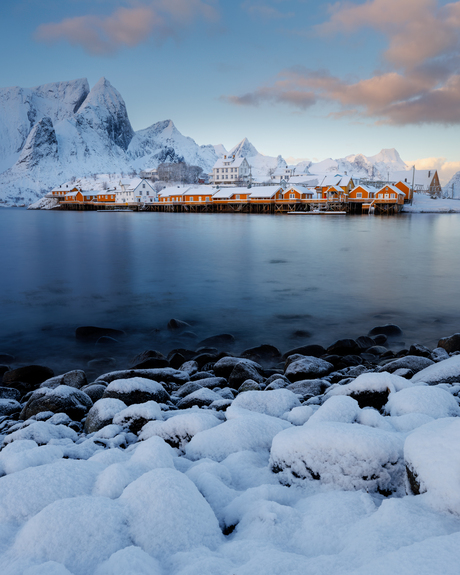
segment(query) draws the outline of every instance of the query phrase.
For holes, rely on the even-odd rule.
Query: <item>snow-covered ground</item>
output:
[[[283,376],[272,377],[265,391],[261,366],[247,359],[224,358],[215,364],[213,373],[197,373],[197,362],[187,361],[180,370],[164,368],[112,373],[101,375],[92,386],[76,389],[87,381],[82,371],[44,381],[22,410],[23,423],[6,426],[0,419],[3,447],[0,453],[0,572],[4,575],[306,575],[389,575],[457,575],[460,538],[460,356],[443,351],[431,356],[442,361],[415,356],[400,359],[416,374],[408,380],[408,369],[400,368],[400,374],[345,368],[341,383],[331,383],[331,363],[302,356],[291,356],[288,362],[301,364]],[[83,412],[92,404],[84,390],[95,399],[82,430],[67,414],[47,412],[42,401],[61,401]],[[254,378],[245,381],[239,394],[228,386],[251,372]],[[2,412],[14,411],[16,399],[0,399]],[[305,390],[316,388],[326,392],[305,400]],[[323,379],[302,379],[311,368]]]
[[[460,199],[433,199],[424,194],[419,194],[415,193],[412,205],[408,204],[404,205],[403,212],[418,213],[460,213]]]

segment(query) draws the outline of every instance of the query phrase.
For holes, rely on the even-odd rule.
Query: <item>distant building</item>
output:
[[[135,178],[133,179],[126,179],[120,180],[119,185],[116,190],[116,203],[152,203],[153,201],[157,201],[157,194],[152,185],[152,181],[144,178]]]
[[[442,187],[441,187],[437,170],[433,169],[429,170],[414,170],[414,191],[426,193],[432,196],[440,196],[442,193]],[[394,184],[400,181],[412,186],[413,170],[406,171],[390,172],[389,177],[389,182]]]
[[[216,162],[213,168],[213,174],[212,176],[214,184],[235,184],[236,182],[249,180],[250,174],[250,167],[245,157],[235,157],[235,155],[225,155]]]

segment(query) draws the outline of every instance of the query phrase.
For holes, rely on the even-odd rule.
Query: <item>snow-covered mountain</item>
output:
[[[9,88],[0,90],[0,198],[4,204],[25,203],[34,201],[56,186],[75,177],[86,177],[102,173],[120,174],[142,169],[153,168],[165,161],[181,161],[200,166],[206,171],[210,171],[218,157],[214,146],[199,146],[193,139],[182,135],[170,120],[158,123],[136,133],[132,128],[123,99],[117,90],[103,77],[91,90],[86,79],[50,84],[29,89]]]
[[[344,173],[345,172],[357,178],[363,178],[372,177],[385,180],[389,172],[408,170],[408,166],[401,158],[398,152],[394,149],[384,149],[379,153],[373,156],[366,156],[362,154],[353,154],[340,159],[335,159],[330,158],[317,163],[310,163],[302,162],[302,169],[306,169],[313,174],[317,173],[320,174],[330,172]],[[295,171],[300,171],[298,166]]]
[[[266,156],[258,152],[256,148],[252,145],[246,137],[227,153],[230,155],[234,155],[237,157],[245,157],[251,167],[251,172],[253,176],[260,178],[269,177],[269,172],[279,167],[283,168],[287,167],[287,163],[280,155],[276,157]]]
[[[460,172],[459,170],[443,188],[443,192],[445,196],[449,197],[460,198]]]

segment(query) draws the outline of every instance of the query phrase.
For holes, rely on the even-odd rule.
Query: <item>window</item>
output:
[[[200,196],[198,199],[199,203],[200,202],[202,201],[202,197]]]
[[[235,198],[235,199],[239,200],[240,199],[240,195],[236,195]]]
[[[393,192],[390,197],[392,198],[390,199],[394,199],[395,198],[395,194]]]
[[[289,199],[294,199],[295,198],[295,194],[293,193],[291,193],[289,197],[291,198]]]
[[[141,186],[144,188],[147,186],[144,184]]]
[[[387,193],[385,193],[385,199],[388,199],[389,198],[389,194]]]
[[[358,198],[362,198],[362,192],[357,192],[356,197]]]

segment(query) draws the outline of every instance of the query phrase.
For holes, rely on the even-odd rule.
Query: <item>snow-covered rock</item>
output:
[[[292,392],[286,389],[278,389],[269,391],[249,391],[239,394],[232,403],[233,407],[240,407],[252,411],[276,417],[281,417],[287,411],[300,406],[300,402],[297,396]]]
[[[348,490],[363,489],[368,491],[393,492],[401,488],[404,467],[403,460],[403,442],[400,435],[362,425],[325,421],[310,425],[312,417],[306,425],[286,430],[274,437],[270,457],[270,463],[273,470],[280,475],[281,481],[290,484],[310,479],[318,480],[326,484],[331,484],[338,488]]]
[[[456,383],[460,382],[460,356],[456,355],[434,364],[418,372],[412,377],[411,382],[415,383],[422,382],[426,383],[430,385],[435,385],[439,383]]]
[[[431,505],[440,511],[445,511],[460,515],[460,418],[442,418],[417,428],[405,441],[404,452],[410,488],[415,493],[427,493],[427,499]]]
[[[456,399],[447,391],[437,386],[412,386],[414,387],[403,389],[396,393],[390,395],[389,399],[384,410],[392,416],[399,416],[411,413],[419,413],[427,415],[434,418],[442,418],[454,416],[460,416],[460,408]]]

